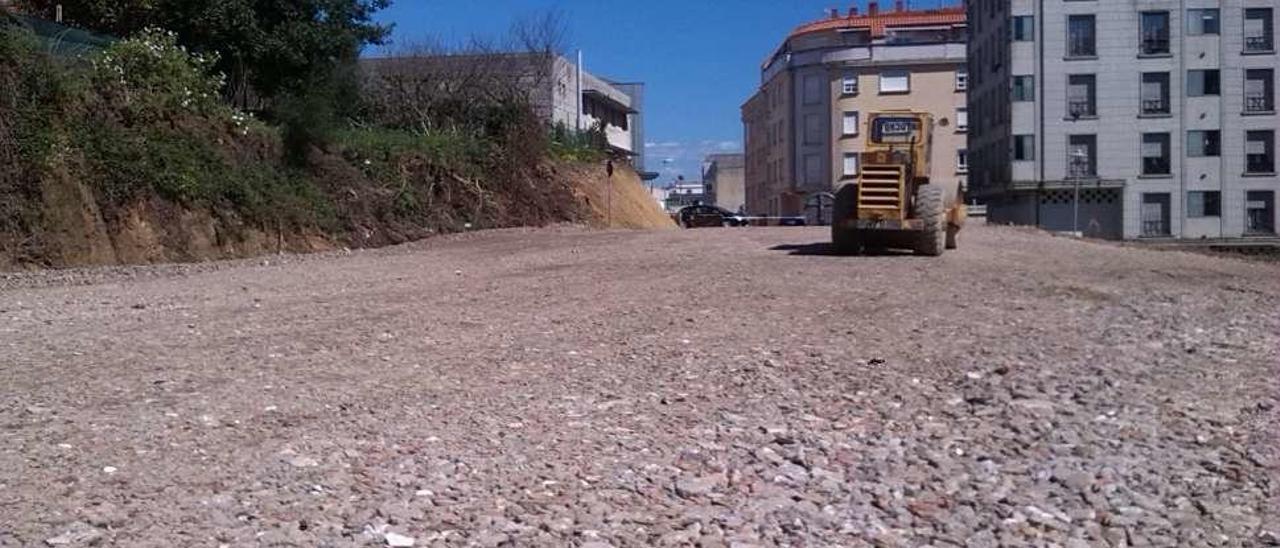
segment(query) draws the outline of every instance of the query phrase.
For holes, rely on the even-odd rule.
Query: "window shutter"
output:
[[[842,171],[844,176],[854,176],[858,174],[858,157],[857,153],[845,153],[843,159],[843,167]]]
[[[1163,143],[1157,141],[1153,142],[1149,141],[1143,141],[1142,154],[1144,158],[1159,158],[1164,156]]]
[[[1255,38],[1260,38],[1265,36],[1265,27],[1264,20],[1260,18],[1246,18],[1244,22],[1244,33],[1246,37]]]
[[[843,113],[843,120],[842,135],[858,135],[859,119],[859,114],[855,111],[849,111]]]
[[[1074,102],[1084,102],[1088,100],[1088,86],[1084,84],[1073,84],[1069,86],[1068,95],[1069,101]]]

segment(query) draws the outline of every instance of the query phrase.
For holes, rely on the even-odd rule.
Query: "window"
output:
[[[968,84],[968,73],[966,68],[961,68],[956,70],[955,75],[955,91],[963,91],[967,90]]]
[[[1142,175],[1167,175],[1171,173],[1171,166],[1170,135],[1166,133],[1144,133],[1142,137],[1141,155],[1142,159]]]
[[[968,161],[967,150],[961,149],[957,151],[956,159],[957,157],[956,168],[958,173],[968,173]]]
[[[1190,157],[1219,157],[1221,148],[1220,137],[1220,132],[1217,130],[1195,130],[1187,132],[1187,155]]]
[[[1068,19],[1068,35],[1067,39],[1068,47],[1067,57],[1096,57],[1096,20],[1094,15],[1070,15]]]
[[[956,131],[967,131],[968,125],[967,108],[957,108],[955,117]]]
[[[804,144],[809,145],[814,145],[823,143],[823,129],[820,115],[816,114],[807,114],[804,118]]]
[[[902,70],[885,70],[880,73],[880,93],[884,94],[889,93],[908,93],[910,90],[910,76],[908,71]]]
[[[1096,176],[1096,135],[1070,135],[1068,149],[1068,173],[1070,177],[1077,178],[1091,177]]]
[[[1192,97],[1207,96],[1216,96],[1220,95],[1220,74],[1219,70],[1214,69],[1212,70],[1192,70],[1188,71],[1187,84],[1187,95]]]
[[[1088,117],[1096,116],[1096,75],[1090,74],[1086,75],[1068,75],[1068,115],[1073,118]]]
[[[816,75],[806,75],[803,80],[803,104],[808,105],[817,104],[821,102],[821,97],[822,81],[820,77]]]
[[[1013,159],[1016,161],[1033,161],[1035,158],[1035,152],[1034,135],[1015,135],[1013,138]]]
[[[820,183],[823,178],[822,173],[822,158],[816,154],[809,154],[804,156],[803,160],[804,170],[804,179],[806,184],[815,184]]]
[[[1275,111],[1274,98],[1274,69],[1269,69],[1246,69],[1244,112],[1249,113],[1269,113]]]
[[[1274,51],[1273,22],[1272,8],[1249,8],[1245,10],[1244,25],[1244,52],[1249,53],[1268,53]]]
[[[1190,35],[1218,35],[1220,32],[1220,13],[1218,9],[1215,8],[1211,9],[1189,9],[1187,20],[1188,26],[1187,33]]]
[[[1188,217],[1219,217],[1221,214],[1221,193],[1218,191],[1190,191],[1187,196],[1187,213]]]
[[[844,153],[843,158],[843,164],[842,175],[846,177],[858,176],[859,158],[858,153]]]
[[[842,124],[842,135],[847,136],[856,136],[859,131],[859,113],[856,111],[846,111],[843,113]]]
[[[1141,235],[1145,237],[1165,237],[1170,235],[1170,193],[1143,193],[1142,198],[1141,221]]]
[[[856,74],[845,74],[842,80],[842,95],[854,95],[858,94],[858,80]]]
[[[1013,76],[1013,87],[1012,100],[1016,102],[1020,102],[1035,101],[1034,76],[1028,75]]]
[[[1246,131],[1246,173],[1255,174],[1275,174],[1275,130]]]
[[[1141,17],[1140,53],[1144,55],[1162,55],[1170,53],[1170,31],[1169,12],[1165,11],[1142,12]]]
[[[1016,16],[1012,18],[1012,41],[1034,41],[1034,16]]]
[[[1267,191],[1246,191],[1246,223],[1245,232],[1249,234],[1275,234],[1275,191],[1265,190]]]
[[[1141,87],[1141,114],[1146,115],[1165,115],[1170,113],[1170,77],[1168,72],[1158,72],[1156,73],[1143,73]]]

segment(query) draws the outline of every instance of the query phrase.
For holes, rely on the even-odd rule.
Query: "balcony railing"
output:
[[[1155,158],[1143,158],[1143,175],[1166,175],[1170,173],[1171,162],[1168,158],[1153,157]]]
[[[1273,41],[1271,36],[1247,36],[1245,39],[1245,51],[1250,52],[1260,52],[1273,51],[1274,47]]]
[[[1262,155],[1248,155],[1246,165],[1246,173],[1252,173],[1269,174],[1275,172],[1275,165],[1274,158]]]
[[[1142,110],[1143,114],[1165,114],[1169,113],[1169,102],[1163,99],[1144,99],[1142,102]]]
[[[1245,101],[1245,112],[1270,112],[1274,111],[1274,103],[1273,98],[1263,95],[1256,95],[1252,96],[1246,96]]]
[[[1153,237],[1168,236],[1170,233],[1169,224],[1163,220],[1144,220],[1142,223],[1142,236]]]
[[[1170,52],[1170,40],[1168,36],[1151,36],[1142,38],[1140,47],[1142,53],[1147,55],[1166,54]]]

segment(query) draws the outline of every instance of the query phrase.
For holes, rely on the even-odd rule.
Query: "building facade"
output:
[[[525,90],[534,109],[549,125],[585,131],[597,126],[603,130],[608,146],[620,155],[628,157],[639,170],[643,170],[644,146],[642,101],[645,87],[639,82],[615,83],[580,69],[578,64],[560,55],[536,53],[495,53],[471,55],[436,55],[360,59],[360,67],[368,81],[415,79],[426,80],[448,74],[468,74],[466,81],[519,87]]]
[[[1139,0],[1120,2],[1097,0],[978,0],[969,2],[970,40],[970,107],[975,122],[970,129],[971,194],[987,204],[990,221],[1024,224],[1106,238],[1229,238],[1273,234],[1279,222],[1276,203],[1280,185],[1276,175],[1276,2],[1272,0]]]
[[[712,154],[707,157],[704,163],[703,178],[707,195],[708,202],[731,212],[737,212],[745,209],[745,188],[744,155],[740,153],[730,154]]]
[[[901,2],[882,12],[878,2],[870,2],[866,15],[853,10],[843,15],[833,10],[826,18],[796,28],[763,66],[760,89],[742,107],[746,156],[745,201],[749,213],[767,215],[805,215],[808,207],[822,207],[822,198],[846,183],[854,182],[859,173],[858,154],[865,146],[865,121],[869,113],[898,110],[932,113],[935,123],[930,179],[960,183],[949,187],[964,187],[967,177],[967,104],[966,25],[963,7],[908,11]]]

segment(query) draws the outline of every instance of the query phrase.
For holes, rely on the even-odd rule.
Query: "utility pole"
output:
[[[1070,171],[1070,175],[1073,180],[1074,184],[1073,217],[1073,236],[1080,236],[1079,225],[1079,208],[1080,188],[1081,180],[1084,175],[1083,171],[1087,168],[1088,162],[1088,155],[1082,150],[1077,149],[1071,152],[1071,157],[1072,165]]]
[[[613,182],[614,166],[612,160],[608,160],[606,164],[606,169],[608,178],[607,185],[607,228],[612,228],[612,192]]]
[[[577,106],[575,129],[580,132],[583,129],[582,124],[582,118],[584,105],[583,102],[583,55],[582,50],[577,50],[576,77],[576,92],[575,103]]]

